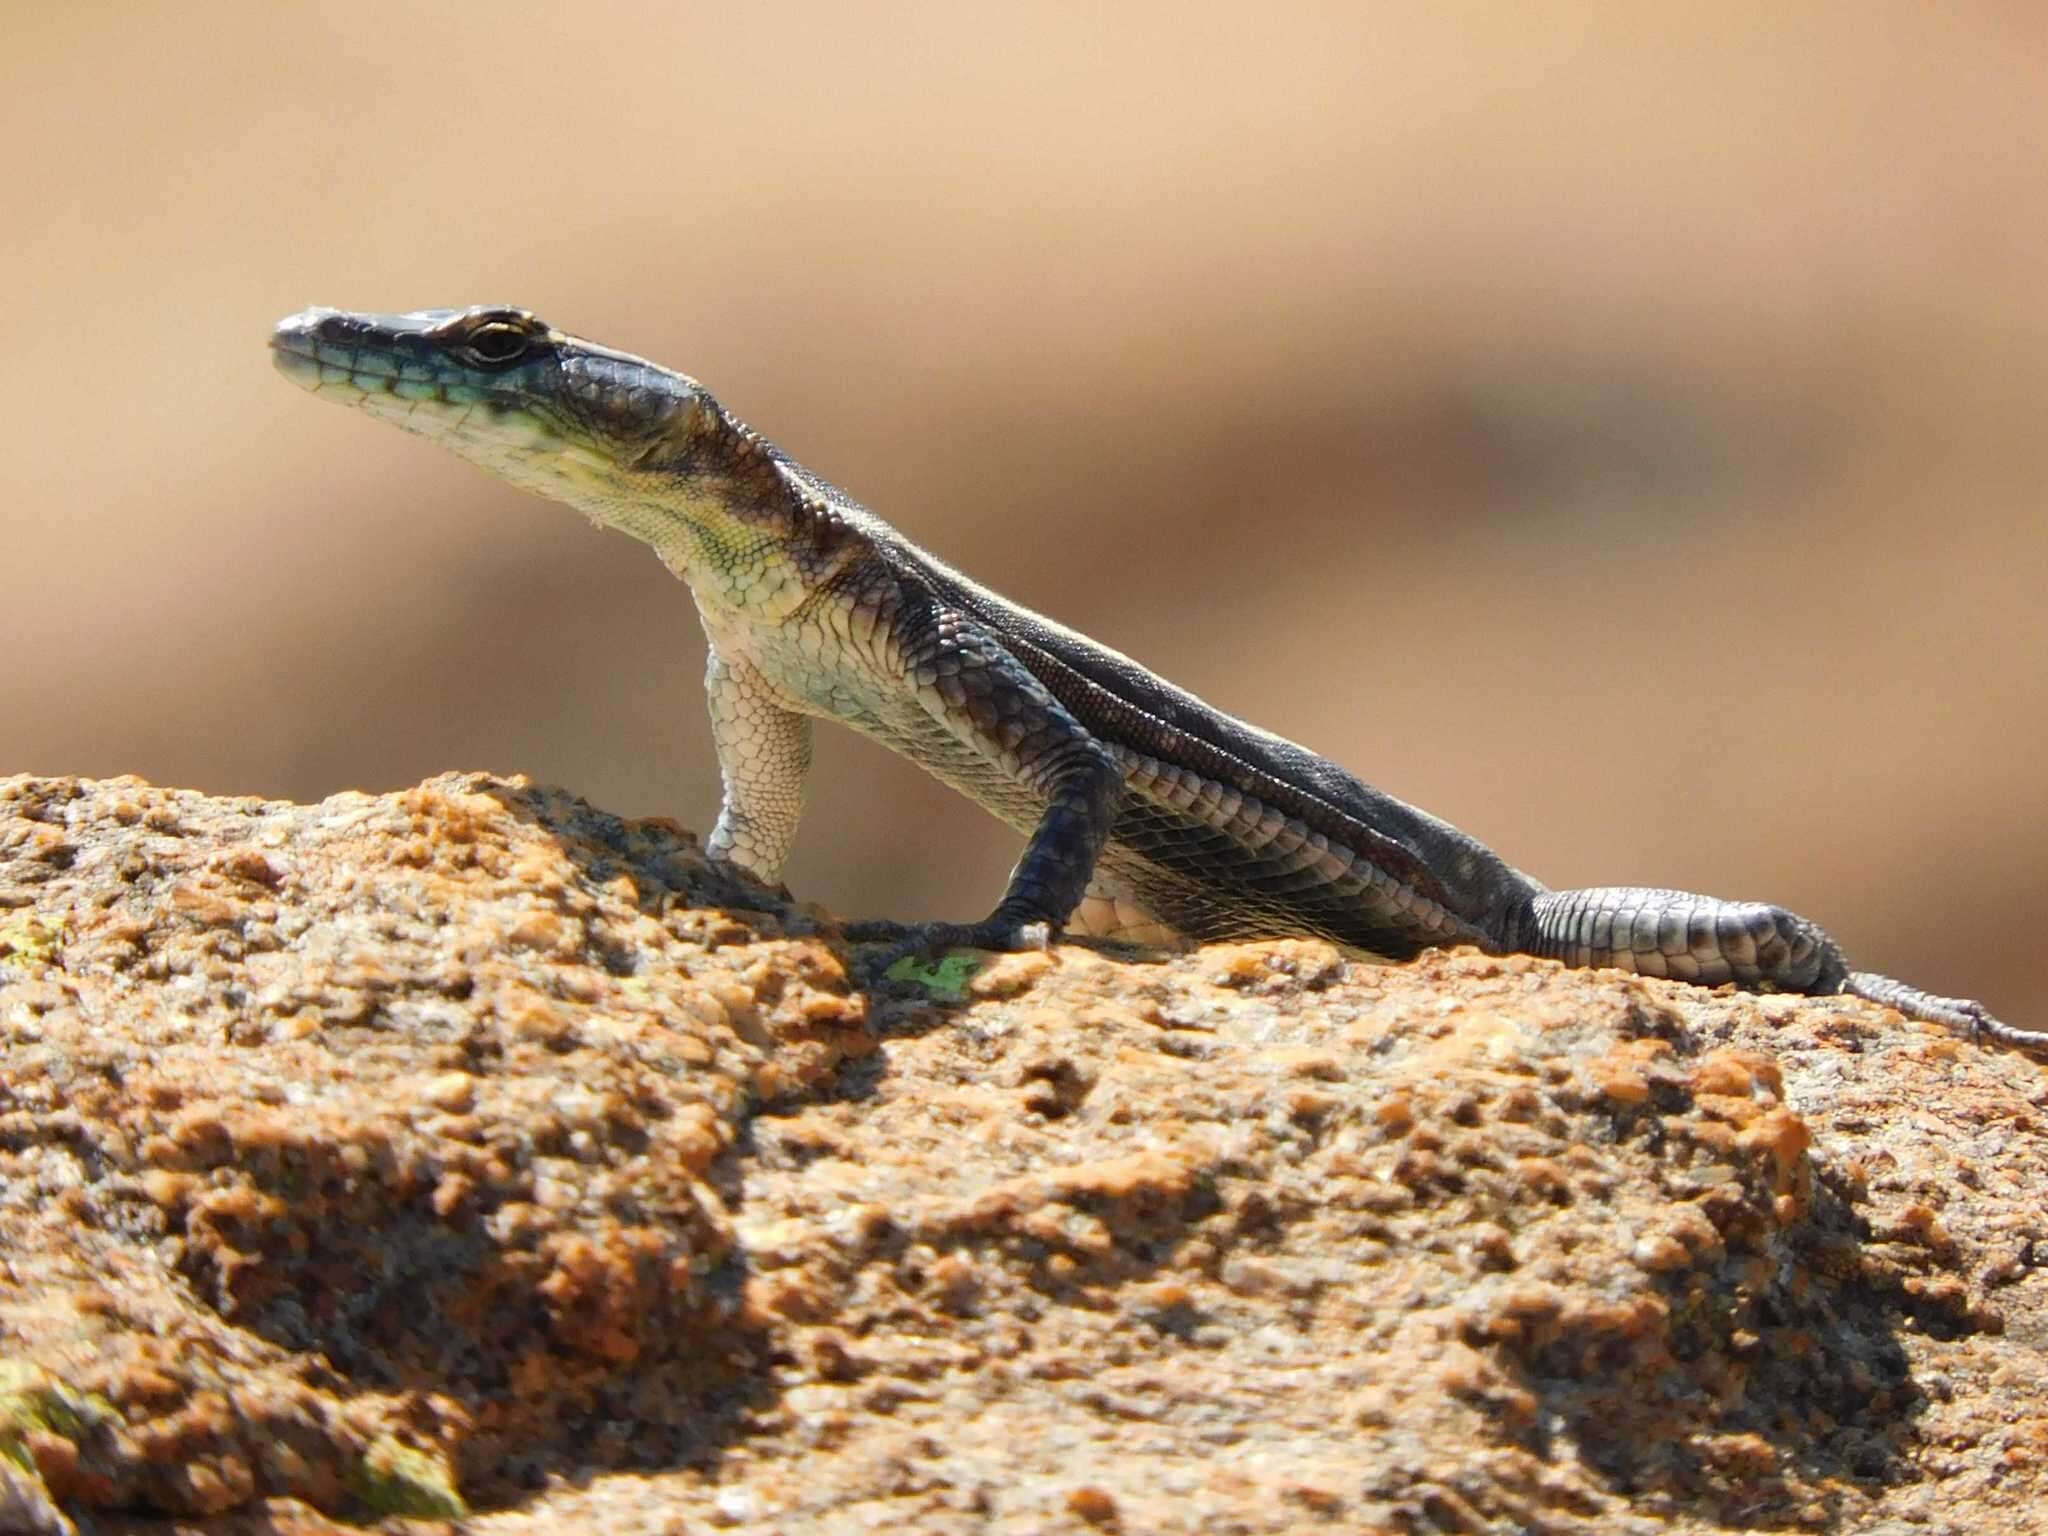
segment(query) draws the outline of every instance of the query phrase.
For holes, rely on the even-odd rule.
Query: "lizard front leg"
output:
[[[1545,891],[1533,899],[1522,949],[1576,966],[1609,966],[1711,986],[1725,983],[1819,995],[1849,994],[1895,1008],[1906,1016],[2005,1044],[2035,1050],[2048,1049],[2048,1032],[2022,1029],[2002,1023],[1975,1001],[1937,996],[1876,973],[1852,971],[1832,937],[1807,918],[1770,904],[1728,901],[1682,891],[1621,887]]]
[[[765,884],[778,884],[801,817],[812,752],[811,719],[784,706],[765,678],[746,660],[723,656],[713,643],[705,679],[706,700],[723,783],[721,809],[707,844],[709,855],[736,865]]]
[[[883,970],[903,955],[949,946],[1007,950],[1042,947],[1054,940],[1084,895],[1114,820],[1123,787],[1122,772],[1107,747],[1088,732],[1009,651],[984,629],[957,612],[936,605],[903,618],[898,638],[906,674],[922,706],[955,738],[1043,804],[1042,813],[1001,899],[987,918],[975,923],[860,923],[846,927],[849,938],[898,941],[875,969]]]

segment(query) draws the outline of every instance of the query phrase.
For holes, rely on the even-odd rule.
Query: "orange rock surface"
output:
[[[51,1532],[173,1516],[193,1530],[317,1531],[364,1519],[464,1520],[465,1530],[1388,1531],[2048,1530],[2048,1072],[1859,1003],[1751,996],[1463,952],[1374,967],[1311,941],[1261,942],[1131,963],[1078,947],[988,961],[955,1000],[910,984],[863,992],[828,916],[732,879],[669,823],[622,821],[526,781],[473,775],[304,806],[167,791],[135,781],[0,779],[0,1524]]]

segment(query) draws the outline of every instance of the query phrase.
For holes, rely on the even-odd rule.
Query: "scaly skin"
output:
[[[1633,887],[1550,891],[1456,828],[1367,785],[1308,750],[1221,713],[1112,650],[998,596],[940,562],[745,427],[693,379],[555,330],[523,310],[480,307],[382,316],[313,309],[281,322],[271,342],[279,369],[307,388],[427,436],[498,475],[645,541],[692,590],[712,650],[705,684],[725,792],[708,851],[771,883],[779,878],[801,813],[813,718],[838,720],[903,754],[1026,835],[1027,845],[995,910],[979,923],[854,924],[849,935],[896,940],[890,955],[937,946],[1031,947],[1067,929],[1152,942],[1314,934],[1391,959],[1456,942],[1714,984],[1861,996],[2002,1044],[2048,1049],[2048,1033],[2002,1025],[1975,1002],[1935,997],[1879,975],[1850,971],[1835,943],[1814,923],[1778,907]]]

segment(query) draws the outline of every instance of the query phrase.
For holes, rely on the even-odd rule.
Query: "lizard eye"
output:
[[[455,348],[468,360],[485,367],[498,368],[511,365],[527,354],[533,343],[533,337],[523,328],[514,324],[500,321],[487,323],[470,332]]]

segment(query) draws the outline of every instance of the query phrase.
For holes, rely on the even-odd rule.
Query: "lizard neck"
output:
[[[738,517],[729,498],[717,487],[697,482],[629,508],[611,525],[644,538],[674,574],[688,584],[701,609],[738,619],[773,623],[788,618],[810,594],[801,563],[786,531],[755,516]],[[653,538],[639,532],[629,521],[643,509],[659,513]]]
[[[688,584],[706,620],[720,628],[785,623],[871,546],[831,499],[779,471],[779,455],[764,443],[749,439],[732,469],[707,469],[700,464],[662,477],[638,507],[620,507],[609,522],[650,542],[670,570]],[[653,538],[629,524],[636,513],[653,517]]]

